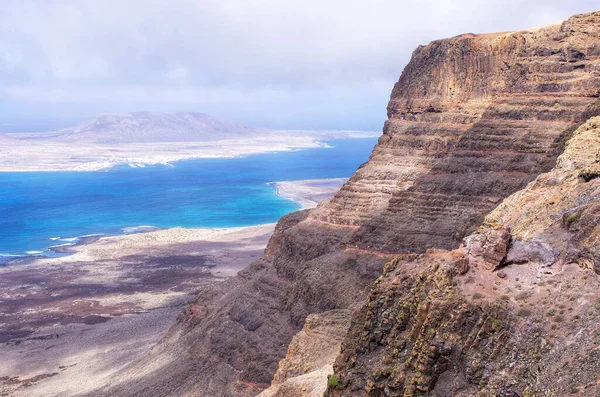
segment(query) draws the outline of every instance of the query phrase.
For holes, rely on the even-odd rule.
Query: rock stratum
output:
[[[597,395],[600,391],[599,307],[600,241],[600,162],[600,117],[594,117],[578,129],[552,171],[540,175],[523,190],[512,195],[488,216],[480,228],[465,240],[465,245],[453,251],[431,250],[421,255],[407,256],[388,263],[382,276],[375,282],[366,303],[355,317],[336,363],[334,379],[326,396],[530,396]]]
[[[418,48],[393,89],[383,133],[370,158],[334,197],[312,210],[296,212],[281,219],[262,258],[230,280],[206,290],[186,310],[161,343],[140,362],[125,369],[98,396],[254,396],[318,396],[326,389],[327,396],[559,396],[570,393],[593,395],[600,382],[598,288],[598,206],[600,150],[598,123],[600,111],[600,12],[574,16],[562,24],[518,32],[462,36],[436,41]],[[335,360],[332,377],[324,377]]]

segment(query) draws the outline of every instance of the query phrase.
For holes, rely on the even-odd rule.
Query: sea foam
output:
[[[141,232],[145,232],[154,230],[158,229],[158,227],[149,225],[140,225],[142,226],[137,226],[127,227],[121,228],[121,231],[126,234],[136,233]]]

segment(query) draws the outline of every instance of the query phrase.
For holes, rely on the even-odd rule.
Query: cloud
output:
[[[0,118],[10,118],[12,112],[43,113],[73,109],[74,117],[106,111],[155,110],[209,110],[220,116],[267,125],[286,124],[292,127],[351,127],[338,109],[347,104],[348,111],[357,112],[364,118],[361,127],[369,125],[378,130],[385,115],[385,105],[392,87],[415,47],[435,39],[463,33],[514,30],[557,22],[575,13],[594,10],[593,1],[533,0],[526,2],[514,0],[424,0],[420,1],[366,0],[137,0],[3,0],[0,11],[0,107]],[[381,111],[370,114],[372,101],[376,101]],[[273,114],[273,109],[284,109],[285,115]],[[353,113],[347,120],[361,120]],[[311,114],[315,102],[321,106]],[[249,115],[248,106],[255,112]]]

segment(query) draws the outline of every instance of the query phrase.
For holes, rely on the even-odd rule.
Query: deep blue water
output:
[[[327,142],[334,147],[268,154],[229,159],[204,159],[178,162],[173,169],[161,165],[143,168],[121,167],[101,172],[62,172],[0,173],[0,264],[10,255],[21,255],[33,251],[41,251],[50,246],[64,243],[75,237],[92,234],[120,235],[126,228],[147,225],[158,227],[223,227],[246,226],[274,222],[282,216],[299,208],[298,204],[277,196],[268,182],[287,180],[348,177],[368,158],[376,138],[342,140]]]

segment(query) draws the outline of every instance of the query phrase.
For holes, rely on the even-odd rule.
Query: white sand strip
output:
[[[273,182],[268,183],[275,188],[277,195],[300,204],[303,209],[313,208],[317,206],[319,202],[333,196],[349,178],[331,178],[329,179],[317,179],[307,180],[287,181]]]

